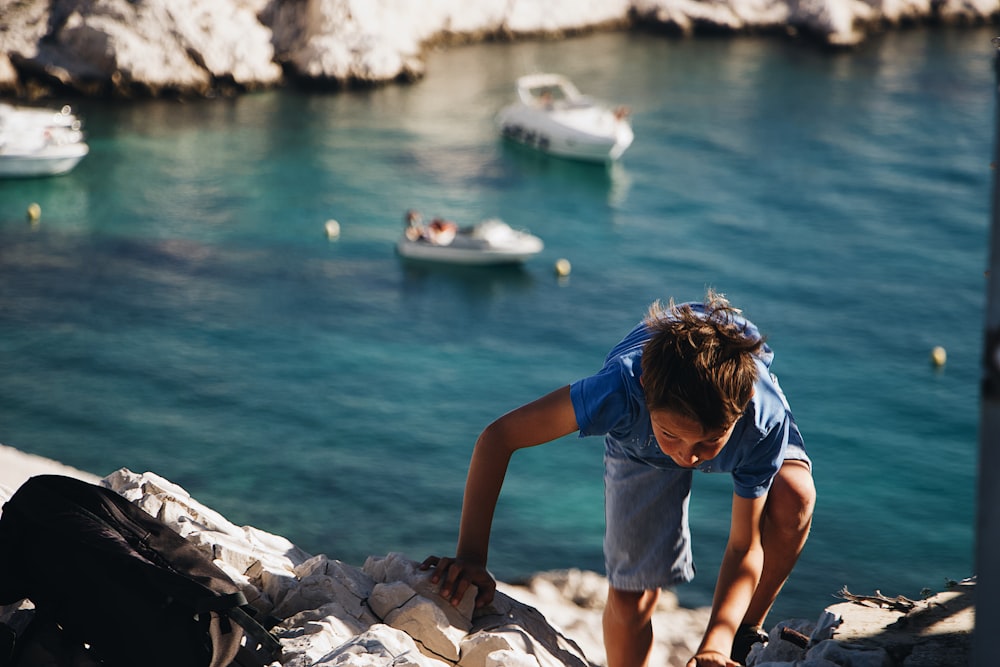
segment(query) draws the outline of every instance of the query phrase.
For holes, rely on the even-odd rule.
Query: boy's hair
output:
[[[645,322],[653,334],[645,344],[642,359],[642,381],[648,410],[669,410],[699,423],[708,433],[727,429],[741,416],[752,396],[758,372],[755,358],[765,344],[762,336],[748,334],[739,310],[731,306],[725,296],[709,289],[704,302],[704,313],[699,313],[688,304],[676,305],[672,298],[665,309],[658,300],[650,306]]]

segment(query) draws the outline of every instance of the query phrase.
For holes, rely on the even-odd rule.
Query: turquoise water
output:
[[[69,176],[0,184],[0,442],[104,475],[120,467],[159,472],[235,521],[285,535],[307,550],[359,565],[367,555],[399,551],[416,559],[453,550],[469,451],[482,426],[506,410],[597,369],[605,354],[657,298],[698,299],[710,285],[725,293],[766,331],[777,355],[775,364],[814,459],[820,496],[812,538],[774,613],[814,617],[838,589],[908,595],[972,574],[979,370],[994,127],[993,30],[938,30],[888,33],[849,53],[827,53],[777,40],[752,38],[676,40],[647,35],[602,34],[565,41],[470,46],[432,53],[426,78],[415,85],[326,94],[287,91],[195,102],[74,102],[86,124],[92,153]],[[495,520],[491,567],[504,580],[555,567],[602,569],[601,440],[570,438],[516,455]],[[511,98],[513,79],[531,70],[560,70],[593,95],[630,106],[637,140],[612,169],[545,158],[498,140],[490,117]],[[465,222],[496,215],[545,239],[545,251],[522,268],[460,270],[403,263],[393,250],[407,207]],[[685,604],[708,604],[728,523],[730,481],[705,474],[696,480],[692,507],[698,578],[677,590]],[[928,357],[936,344],[948,351],[947,366],[934,369]],[[25,211],[33,201],[43,208],[40,225],[27,225]],[[572,261],[572,274],[560,280],[552,268],[559,257]],[[327,239],[323,223],[339,220],[341,238]]]

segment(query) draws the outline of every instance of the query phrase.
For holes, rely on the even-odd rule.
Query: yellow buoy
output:
[[[340,226],[339,222],[333,219],[329,219],[325,224],[325,228],[326,234],[329,239],[334,239],[339,237],[340,233]]]
[[[571,271],[571,265],[569,261],[564,258],[559,258],[555,263],[555,272],[557,276],[564,277],[569,275]]]
[[[41,209],[39,203],[31,203],[27,209],[27,217],[30,222],[36,222],[40,219],[41,213]]]
[[[945,348],[941,346],[935,346],[931,352],[931,361],[935,366],[940,367],[945,365],[947,358],[947,354]]]

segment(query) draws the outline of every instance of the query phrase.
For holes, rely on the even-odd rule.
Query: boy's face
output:
[[[674,412],[666,410],[650,411],[650,416],[654,434],[660,449],[681,467],[692,468],[702,462],[714,459],[726,444],[733,431],[735,423],[724,431],[707,433],[703,429],[700,423]]]

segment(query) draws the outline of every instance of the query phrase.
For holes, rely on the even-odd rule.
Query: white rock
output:
[[[504,643],[499,644],[501,651],[504,644],[512,650],[532,655],[542,667],[587,667],[591,664],[577,643],[564,635],[559,629],[549,623],[540,612],[502,593],[498,592],[490,605],[479,610],[475,616],[471,636],[478,634],[493,637]],[[462,647],[463,665],[467,654],[471,657],[471,651]],[[469,667],[479,667],[470,663]]]
[[[514,651],[506,650],[498,650],[489,654],[485,663],[485,667],[539,667],[539,663],[533,656],[518,653]]]
[[[425,657],[410,637],[404,633],[384,625],[376,625],[332,651],[314,663],[304,663],[303,665],[350,667],[446,667],[449,663]]]
[[[282,643],[286,665],[292,656],[304,656],[310,660],[309,664],[320,660],[336,648],[364,633],[375,623],[362,621],[353,618],[338,601],[332,601],[316,609],[306,610],[287,619],[277,626],[275,633]]]
[[[376,615],[383,619],[394,611],[403,606],[417,594],[411,587],[404,582],[394,582],[386,584],[376,584],[367,602]]]
[[[426,0],[420,3],[404,0],[155,0],[65,0],[59,4],[63,21],[51,21],[47,2],[33,0],[0,10],[5,42],[0,59],[0,89],[17,88],[19,78],[43,72],[83,91],[158,94],[175,91],[205,95],[230,82],[245,89],[281,84],[283,65],[296,77],[334,85],[418,78],[424,73],[423,50],[435,40],[459,35],[475,40],[497,35],[558,34],[600,26],[627,25],[633,16],[644,22],[666,24],[689,34],[702,25],[738,32],[761,29],[806,33],[834,45],[851,46],[863,40],[868,29],[926,19],[968,23],[989,21],[1000,15],[996,0],[681,0]]]
[[[353,618],[362,619],[368,615],[366,604],[367,594],[359,596],[356,590],[352,590],[351,577],[332,576],[326,573],[318,572],[299,578],[297,586],[288,590],[283,597],[270,596],[275,605],[272,614],[280,618],[286,618],[305,610],[317,608],[331,600],[337,600]]]
[[[622,21],[629,11],[631,2],[624,0],[551,0],[547,2],[522,1],[511,3],[505,21],[507,29],[514,33],[548,32],[554,33],[617,21]]]
[[[820,642],[833,637],[837,629],[843,623],[843,619],[839,615],[828,610],[824,610],[817,621],[810,635],[810,646],[818,644]]]
[[[438,604],[422,596],[418,595],[405,582],[395,582],[391,584],[377,584],[372,597],[372,601],[381,592],[382,602],[393,601],[393,606],[384,611],[383,619],[386,624],[407,634],[414,639],[425,654],[431,657],[442,658],[453,663],[459,660],[459,646],[466,633],[467,628],[453,626]]]
[[[375,581],[384,583],[398,581],[405,582],[418,594],[433,601],[444,614],[452,626],[468,630],[471,626],[477,592],[476,587],[470,586],[457,607],[450,604],[438,594],[439,587],[430,582],[431,572],[420,570],[418,564],[397,553],[390,553],[384,558],[369,557],[361,569]]]
[[[215,0],[209,3],[198,0],[170,0],[170,22],[165,22],[186,48],[197,54],[196,61],[215,77],[231,77],[237,83],[245,85],[274,84],[282,77],[280,67],[275,63],[270,31],[258,21],[254,12],[229,0]]]
[[[602,614],[607,595],[607,580],[596,573],[570,569],[541,573],[532,577],[523,585],[514,586],[503,582],[498,582],[498,590],[521,602],[537,609],[551,626],[573,641],[579,648],[579,652],[593,662],[603,665],[604,651],[602,632]],[[696,651],[708,621],[709,609],[683,609],[679,607],[676,595],[669,591],[663,591],[653,617],[654,643],[650,664],[666,667],[684,667]]]
[[[498,653],[508,654],[513,646],[500,634],[478,633],[466,637],[460,647],[460,659],[457,667],[485,667],[491,654]]]

